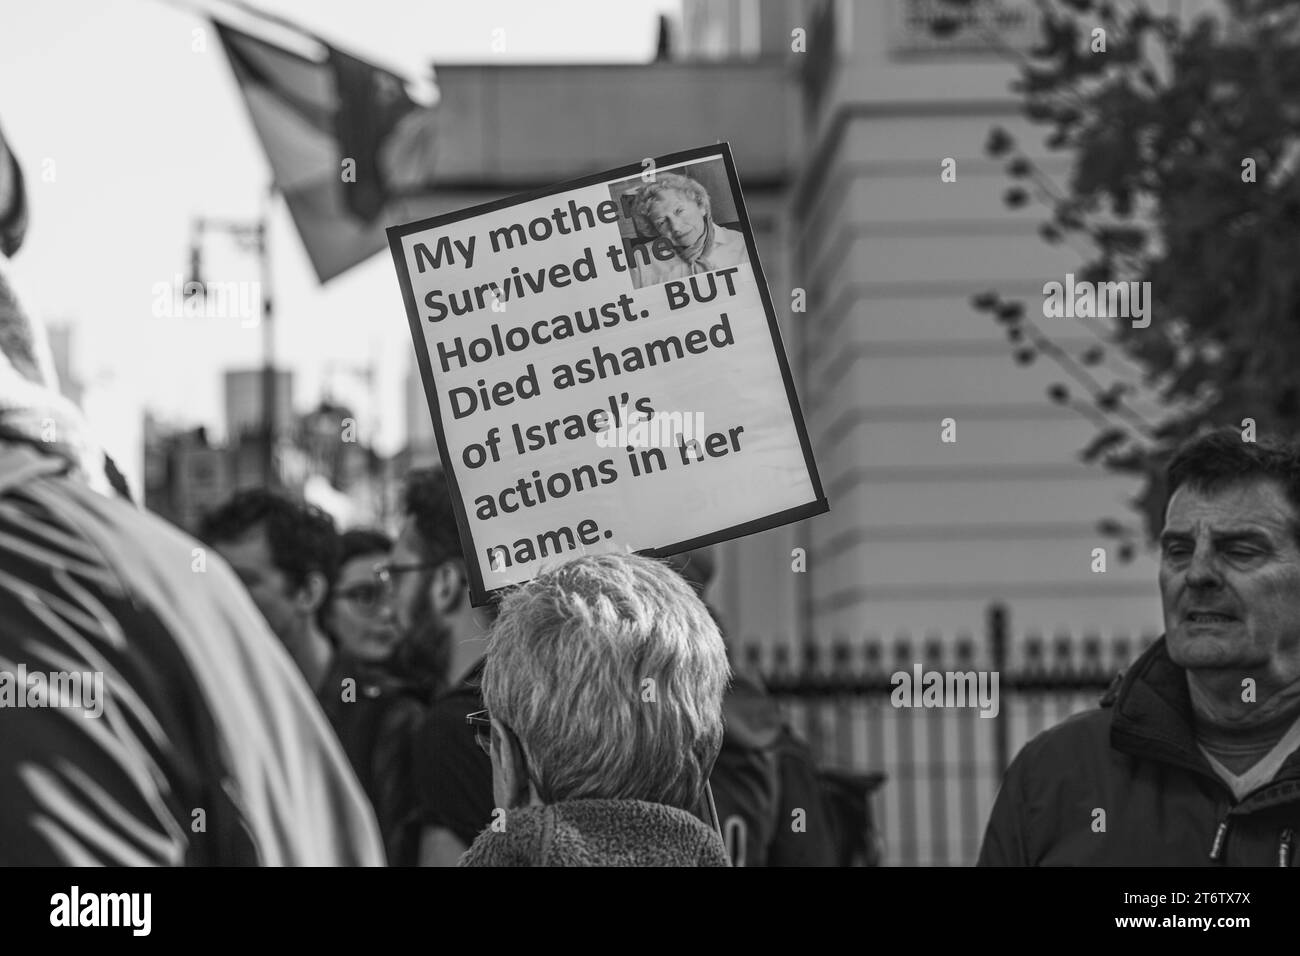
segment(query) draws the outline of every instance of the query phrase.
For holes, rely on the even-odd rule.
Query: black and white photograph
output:
[[[748,262],[748,253],[724,167],[716,159],[660,171],[648,168],[636,180],[611,186],[611,195],[619,202],[623,213],[622,233],[627,242],[631,278],[635,289]]]
[[[26,0],[0,3],[0,867],[23,874],[0,912],[16,931],[222,943],[244,921],[331,943],[334,900],[400,934],[445,911],[472,918],[498,890],[469,876],[374,872],[499,867],[854,869],[857,876],[764,874],[749,916],[878,911],[872,923],[944,944],[977,925],[1015,938],[1045,912],[1072,938],[1285,932],[1288,900],[1257,871],[1300,867],[1300,0]],[[619,915],[628,887],[613,880],[590,891],[535,884],[548,923],[580,897],[594,917]],[[730,904],[730,877],[687,886]]]

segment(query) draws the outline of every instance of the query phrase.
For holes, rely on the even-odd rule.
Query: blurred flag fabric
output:
[[[0,130],[0,252],[6,257],[11,257],[21,245],[26,232],[28,216],[24,182],[17,159],[7,144],[2,130]]]
[[[385,226],[419,217],[413,208],[421,193],[428,193],[433,179],[436,109],[420,105],[411,98],[402,77],[335,48],[303,32],[324,54],[317,60],[216,20],[212,21],[218,33],[281,192],[319,280],[323,283],[387,247]]]

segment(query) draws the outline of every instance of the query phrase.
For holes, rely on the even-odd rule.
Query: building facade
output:
[[[1155,561],[1143,550],[1127,565],[1117,559],[1114,540],[1097,533],[1099,519],[1134,519],[1128,503],[1138,485],[1078,459],[1097,428],[1075,411],[1049,401],[1046,390],[1064,374],[1049,363],[1018,365],[1001,327],[970,304],[985,289],[1024,299],[1032,316],[1048,281],[1061,281],[1082,262],[1078,251],[1047,244],[1037,235],[1046,207],[1007,208],[1001,200],[1009,178],[983,150],[991,127],[1002,126],[1058,181],[1069,174],[1069,157],[1043,145],[1045,130],[1024,120],[1007,52],[1033,45],[1037,27],[1032,0],[983,0],[970,5],[965,28],[944,39],[930,29],[942,5],[922,0],[787,3],[780,0],[687,0],[671,57],[648,65],[439,66],[445,150],[439,156],[442,203],[447,211],[679,149],[726,140],[732,147],[831,512],[824,516],[720,545],[715,600],[735,640],[765,642],[858,640],[869,635],[979,633],[991,602],[1007,604],[1015,630],[1141,632],[1160,625]],[[1079,319],[1043,319],[1038,323],[1059,347],[1076,353],[1098,340]],[[431,438],[418,375],[412,375],[409,404],[425,443]],[[1133,374],[1122,366],[1099,370],[1103,383]],[[1105,571],[1097,571],[1096,548],[1106,549]]]
[[[226,372],[227,442],[212,442],[205,428],[183,429],[168,427],[147,416],[145,420],[144,506],[194,534],[204,516],[240,489],[267,487],[265,442],[260,430],[260,372]],[[283,399],[272,461],[275,488],[319,506],[332,516],[340,529],[371,526],[394,531],[399,486],[392,462],[381,457],[365,442],[355,413],[347,406],[325,399],[306,413],[296,414]],[[276,373],[282,397],[290,393],[293,373],[281,370]]]

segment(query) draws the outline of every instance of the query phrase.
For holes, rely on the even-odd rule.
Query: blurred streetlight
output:
[[[223,232],[233,237],[242,247],[255,252],[259,264],[262,337],[262,423],[259,436],[264,486],[271,489],[278,484],[274,466],[276,390],[272,326],[273,310],[270,289],[270,266],[268,237],[269,209],[265,209],[256,220],[239,220],[211,217],[195,217],[192,221],[190,239],[190,272],[184,289],[195,288],[196,294],[205,296],[202,262],[204,237],[212,232]]]

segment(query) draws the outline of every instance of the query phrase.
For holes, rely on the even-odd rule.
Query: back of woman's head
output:
[[[704,604],[684,580],[661,562],[629,554],[581,557],[543,574],[506,596],[491,635],[483,681],[484,703],[522,740],[546,803],[586,798],[637,799],[695,810],[722,741],[722,699],[731,674],[722,639]]]

